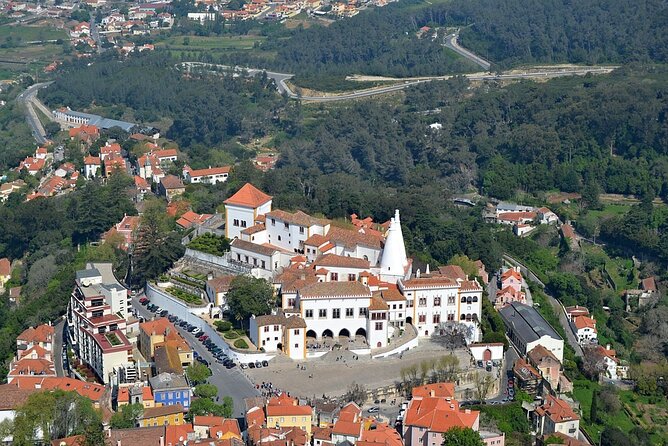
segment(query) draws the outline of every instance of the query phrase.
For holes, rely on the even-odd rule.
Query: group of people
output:
[[[260,391],[263,397],[268,398],[281,395],[284,392],[279,389],[274,387],[274,385],[270,382],[264,382],[264,381],[260,384],[256,384],[256,388]]]

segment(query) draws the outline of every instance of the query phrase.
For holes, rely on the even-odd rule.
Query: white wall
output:
[[[360,315],[360,308],[364,308],[368,309],[370,302],[370,298],[330,298],[316,299],[312,298],[302,299],[298,298],[296,304],[301,309],[301,314],[307,325],[307,331],[312,330],[316,332],[319,339],[322,335],[323,331],[327,329],[331,330],[334,337],[338,336],[340,331],[344,329],[348,330],[351,336],[355,336],[356,331],[360,328],[367,330],[367,317],[364,315]],[[335,308],[340,309],[340,318],[335,320],[332,316]],[[319,318],[319,309],[327,310],[327,318]],[[346,317],[346,308],[353,308],[353,317]],[[306,314],[307,310],[313,310],[313,317],[307,319]]]
[[[227,238],[231,239],[240,237],[240,232],[245,228],[253,226],[256,215],[253,209],[234,205],[225,204],[226,214],[226,234]],[[234,224],[235,220],[239,221],[237,225]]]
[[[541,345],[552,352],[559,361],[563,363],[563,353],[564,341],[555,339],[546,335],[533,342],[528,343],[526,347],[526,352],[531,351],[535,346]]]

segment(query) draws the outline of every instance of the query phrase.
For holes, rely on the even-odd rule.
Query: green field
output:
[[[161,42],[156,43],[156,47],[170,50],[181,51],[218,51],[241,50],[249,50],[254,48],[255,44],[263,41],[266,38],[262,36],[241,36],[219,37],[189,36],[169,37]]]
[[[33,41],[48,40],[67,39],[68,36],[65,30],[52,27],[36,26],[37,27],[26,26],[2,25],[0,28],[0,43],[5,43],[9,41],[13,41],[23,43]]]

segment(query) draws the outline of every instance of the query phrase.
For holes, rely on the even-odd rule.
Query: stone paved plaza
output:
[[[381,359],[372,359],[367,356],[354,360],[354,354],[349,351],[331,351],[322,357],[298,362],[279,356],[270,361],[269,367],[258,369],[247,369],[243,371],[257,384],[264,382],[271,382],[274,388],[289,392],[292,395],[304,397],[320,397],[324,394],[331,397],[342,396],[353,381],[363,385],[369,390],[391,385],[400,380],[400,370],[413,364],[419,365],[423,360],[439,358],[451,352],[427,340],[422,340],[418,347],[399,356]],[[466,350],[461,349],[454,352],[459,358],[461,368],[468,368],[470,357]]]

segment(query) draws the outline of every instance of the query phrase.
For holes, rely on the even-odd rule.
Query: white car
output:
[[[377,406],[372,406],[366,411],[369,413],[378,413],[380,410],[381,409]]]
[[[193,330],[192,334],[196,336],[202,333],[202,330],[198,327],[199,328],[195,328],[195,330]]]

